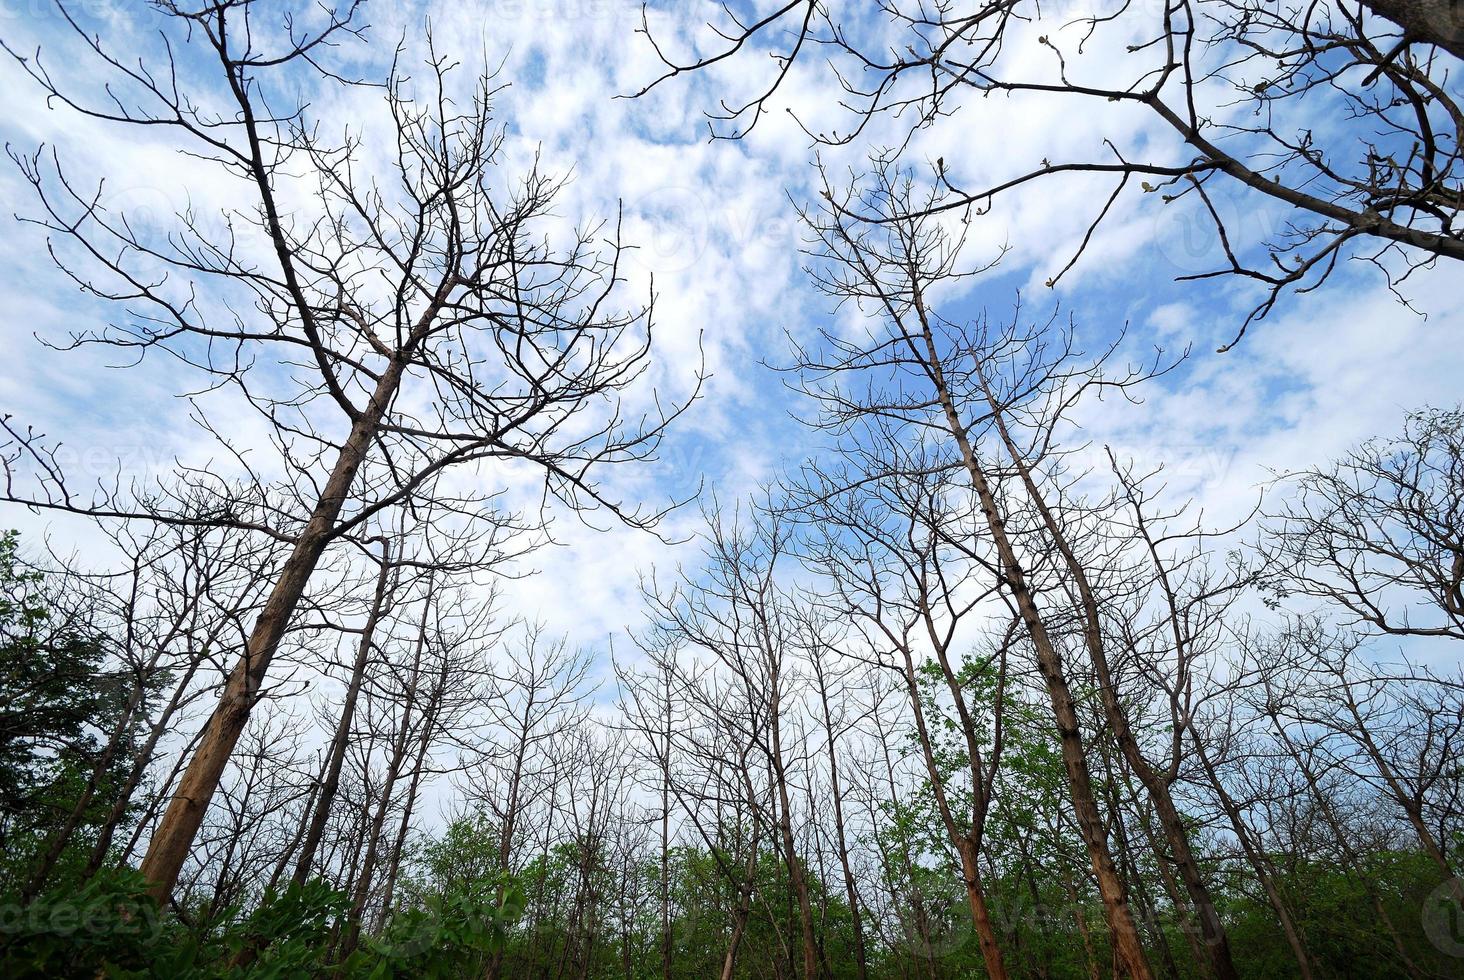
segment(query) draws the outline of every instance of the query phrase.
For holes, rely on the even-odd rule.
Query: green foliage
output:
[[[222,977],[247,977],[268,980],[313,977],[325,970],[329,936],[348,906],[347,899],[319,880],[265,893],[251,911],[232,910],[224,927],[199,936],[162,912],[147,892],[146,880],[128,870],[98,875],[76,890],[54,889],[23,909],[15,905],[3,927],[0,974],[9,977],[106,977],[121,980],[210,980]]]
[[[480,974],[490,957],[503,949],[509,930],[522,916],[527,899],[520,880],[493,870],[496,864],[497,837],[493,827],[480,818],[454,820],[439,836],[430,837],[415,847],[411,873],[404,882],[404,901],[380,937],[369,937],[345,965],[347,975],[378,978],[399,977],[452,978]]]
[[[339,926],[349,907],[348,899],[321,880],[315,879],[301,884],[291,883],[283,891],[267,890],[257,907],[241,916],[235,912],[227,917],[231,921],[212,946],[226,955],[222,957],[229,965],[229,974],[265,978],[303,977],[315,975],[326,966],[330,937]]]
[[[1423,933],[1421,915],[1426,896],[1438,883],[1438,870],[1424,854],[1415,851],[1382,853],[1371,859],[1365,879],[1344,873],[1328,862],[1300,861],[1282,872],[1276,882],[1296,915],[1298,929],[1305,935],[1319,975],[1329,977],[1403,978],[1411,975],[1391,938],[1394,930],[1413,964],[1436,975],[1446,975],[1459,964],[1436,949]],[[1287,978],[1297,975],[1294,960],[1274,922],[1274,913],[1261,901],[1241,896],[1231,911],[1231,935],[1239,968],[1244,976]],[[1380,902],[1387,923],[1378,913]]]
[[[346,965],[348,975],[371,978],[407,977],[442,980],[474,975],[494,952],[502,948],[506,932],[524,911],[525,897],[521,887],[505,875],[486,880],[483,888],[457,889],[425,897],[421,904],[397,913],[382,936],[368,941],[365,949],[353,955]]]
[[[461,891],[439,894],[397,914],[382,937],[369,939],[342,964],[331,960],[332,940],[343,926],[351,902],[320,879],[267,892],[248,910],[230,909],[220,926],[201,935],[161,912],[148,893],[145,880],[131,870],[100,875],[78,889],[52,891],[24,908],[11,905],[0,923],[0,975],[9,978],[77,977],[123,980],[216,980],[247,977],[256,980],[291,980],[325,976],[379,980],[396,977],[453,979],[471,974],[501,945],[506,928],[522,913],[523,890],[507,878],[497,881],[491,896]]]
[[[131,690],[130,678],[108,667],[105,637],[83,618],[59,615],[45,574],[25,566],[19,558],[19,535],[12,531],[0,535],[0,855],[0,885],[11,891],[25,879],[50,832],[68,814],[96,767],[106,739],[117,729]],[[120,771],[130,757],[130,744],[123,744],[103,777],[93,803],[82,816],[78,842],[84,841],[86,828],[99,822],[113,804],[107,787],[120,781]]]
[[[8,903],[0,932],[0,973],[7,977],[142,976],[152,963],[183,969],[174,975],[188,976],[185,952],[177,946],[183,931],[160,915],[156,903],[147,894],[145,881],[133,871],[99,875],[78,888],[56,888],[25,907]]]

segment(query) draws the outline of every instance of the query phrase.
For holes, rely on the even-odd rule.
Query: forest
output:
[[[1464,250],[1460,12],[1435,0],[1179,0],[1051,4],[1009,0],[609,5],[616,44],[639,54],[603,96],[636,107],[670,92],[697,142],[752,155],[763,126],[794,146],[808,184],[784,190],[805,317],[741,348],[720,346],[718,321],[679,323],[674,286],[638,267],[629,210],[582,214],[574,182],[513,102],[513,77],[418,9],[343,0],[176,0],[37,3],[0,23],[13,99],[38,113],[7,141],[9,233],[68,295],[5,327],[16,359],[74,358],[88,419],[120,415],[134,383],[145,414],[179,416],[200,448],[143,469],[98,438],[104,463],[78,456],[22,386],[0,388],[0,966],[3,977],[954,980],[958,978],[1449,978],[1464,967],[1464,402],[1381,398],[1386,426],[1252,479],[1227,511],[1156,460],[1102,435],[1116,412],[1164,426],[1161,405],[1301,310],[1368,277],[1447,354]],[[1159,335],[1150,320],[1004,287],[980,290],[1026,247],[983,230],[1014,195],[1076,176],[1091,182],[1072,235],[1044,251],[1046,288],[1108,262],[1129,206],[1189,207],[1213,245],[1213,266],[1177,275],[1133,264],[1122,275],[1226,293],[1208,315],[1217,344]],[[1144,133],[1027,164],[971,134],[966,100],[1056,99],[1063,114],[1121,113]],[[683,432],[751,425],[707,408],[729,375],[786,418],[769,473],[735,481],[679,448]],[[569,610],[592,600],[544,570],[587,547],[616,579],[615,634],[590,645],[524,600],[535,580]],[[186,205],[130,211],[106,189],[128,139],[167,146]],[[1269,233],[1238,219],[1234,198],[1285,214]],[[1440,275],[1445,309],[1419,310]],[[557,70],[541,50],[524,71]]]

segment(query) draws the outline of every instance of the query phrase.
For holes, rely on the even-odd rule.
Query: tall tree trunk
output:
[[[432,698],[425,713],[403,805],[402,813],[390,854],[381,905],[373,931],[379,933],[384,929],[389,919],[402,856],[419,792],[428,753],[431,747],[447,682],[447,663],[445,659]]]
[[[328,750],[326,767],[292,877],[294,883],[303,884],[311,872],[316,852],[325,830],[336,795],[355,717],[355,709],[373,646],[374,634],[383,612],[391,572],[390,543],[382,537],[380,567],[368,615],[362,629],[338,722]]]
[[[1096,954],[1093,945],[1091,931],[1088,925],[1081,897],[1071,876],[1064,868],[1060,873],[1061,882],[1070,902],[1075,925],[1082,941],[1089,980],[1100,980],[1101,974]]]
[[[266,886],[267,890],[275,888],[294,858],[307,829],[306,821],[313,808],[315,800],[320,790],[320,781],[318,777],[313,783],[302,808],[301,820],[297,821],[295,831],[289,843],[283,851],[277,861]]]
[[[361,919],[370,894],[385,820],[396,783],[402,771],[421,679],[422,656],[426,645],[432,590],[432,578],[429,572],[421,622],[416,640],[411,671],[402,702],[402,715],[394,736],[384,784],[366,839],[366,849],[353,892],[352,902],[340,955],[343,960],[355,949],[361,929]],[[433,698],[439,697],[442,692],[436,691]]]
[[[993,980],[1005,980],[1007,973],[996,937],[996,931],[986,902],[979,864],[979,856],[976,845],[967,838],[961,837],[956,845],[962,868],[962,875],[969,906],[988,976]]]
[[[1007,972],[985,897],[978,865],[977,828],[974,824],[969,830],[960,826],[951,810],[943,783],[943,777],[918,688],[912,654],[907,646],[902,652],[905,660],[904,677],[917,736],[937,810],[950,842],[956,850],[962,866],[962,879],[974,928],[988,975],[994,980],[1004,980]],[[984,817],[978,802],[976,817]],[[973,778],[980,780],[980,773],[973,771]],[[978,781],[976,793],[981,796]]]
[[[835,732],[828,700],[828,694],[824,672],[815,652],[815,674],[827,739],[827,752],[830,777],[830,792],[833,810],[836,850],[845,882],[846,896],[850,911],[853,936],[856,973],[858,980],[867,980],[867,961],[859,897],[850,859],[845,826]]]
[[[395,737],[384,784],[366,835],[366,844],[352,895],[352,901],[340,954],[341,959],[347,958],[356,947],[361,929],[361,920],[370,895],[385,820],[405,756],[407,730],[410,724],[411,705],[403,708],[403,717]]]
[[[161,902],[168,900],[239,737],[243,732],[274,655],[335,528],[357,474],[403,377],[406,360],[400,353],[389,360],[364,411],[355,418],[307,524],[290,553],[222,693],[170,803],[152,837],[139,871],[149,880],[153,896]],[[444,296],[440,289],[414,333],[434,319]]]
[[[942,364],[925,311],[923,296],[917,291],[914,305],[919,312],[924,350],[919,354],[925,363],[948,426],[976,492],[983,518],[995,542],[1003,575],[1036,651],[1038,668],[1051,703],[1075,817],[1091,863],[1120,970],[1136,980],[1149,980],[1152,976],[1128,903],[1127,896],[1109,852],[1106,829],[1094,795],[1075,704],[1055,645],[1051,639],[996,504],[995,493],[980,462],[948,388]]]
[[[737,882],[738,892],[737,904],[733,912],[733,927],[723,959],[719,980],[732,980],[741,943],[751,911],[752,894],[756,884],[759,836],[755,830],[750,841],[749,856],[743,880]]]
[[[184,771],[192,753],[205,735],[205,729],[199,728],[178,754],[171,768],[156,792],[149,797],[141,815],[133,829],[126,846],[120,854],[121,863],[129,864],[158,812],[170,798],[170,794],[180,775]]]
[[[532,702],[527,700],[524,709],[524,715],[520,724],[508,794],[499,831],[496,872],[503,874],[509,870],[516,827],[519,797],[530,734]],[[490,956],[485,972],[485,980],[498,980],[502,967],[504,952],[501,947],[494,950]],[[498,892],[498,900],[502,902],[503,892],[501,885]]]
[[[669,880],[670,836],[669,829],[670,805],[670,764],[672,729],[672,709],[670,672],[667,667],[663,672],[663,693],[665,707],[661,765],[660,864],[659,896],[660,902],[660,948],[662,972],[662,980],[671,980],[672,958],[672,940],[670,918],[670,884]]]
[[[1140,912],[1139,920],[1148,938],[1150,946],[1158,952],[1164,975],[1171,980],[1179,980],[1179,968],[1157,915],[1157,906],[1150,893],[1146,879],[1136,860],[1137,852],[1131,840],[1123,815],[1123,809],[1119,794],[1119,783],[1107,751],[1102,751],[1110,811],[1113,815],[1111,822],[1120,860],[1120,870]],[[1198,963],[1205,959],[1199,938],[1187,931],[1187,939]],[[1155,852],[1160,863],[1159,872],[1166,886],[1172,879],[1161,866],[1166,857],[1156,847]],[[1171,899],[1183,915],[1177,894],[1171,894]],[[1145,827],[1141,830],[1147,835],[1149,828]]]
[[[777,719],[778,705],[775,701],[772,710],[772,747],[774,773],[779,804],[779,827],[782,835],[790,881],[797,902],[801,934],[803,977],[807,980],[813,980],[817,975],[817,954],[808,886],[804,865],[798,854],[792,824],[787,778],[782,759],[780,725]]]
[[[1034,972],[1044,980],[1051,976],[1052,968],[1051,931],[1036,877],[1033,861],[1027,841],[1022,833],[1015,836],[1020,861],[1021,874],[1033,904],[1032,909],[1041,933],[1040,960],[1034,965]]]
[[[996,429],[1020,474],[1027,491],[1077,588],[1084,623],[1083,638],[1098,681],[1099,697],[1107,723],[1126,761],[1147,791],[1171,851],[1171,855],[1200,922],[1211,965],[1217,980],[1238,980],[1229,946],[1228,937],[1189,843],[1188,833],[1170,792],[1170,779],[1148,763],[1138,744],[1127,715],[1120,702],[1107,657],[1097,599],[1084,568],[1036,482],[1027,461],[1008,430],[1002,409],[983,382]]]
[[[915,884],[914,873],[914,861],[904,835],[899,834],[900,870],[910,887],[908,896],[901,896],[896,889],[894,877],[890,876],[889,890],[891,902],[896,909],[902,909],[907,900],[910,907],[911,922],[918,947],[923,953],[932,949],[932,943],[924,899]],[[886,731],[876,710],[873,716],[888,789],[887,798],[892,802],[899,798]],[[914,958],[922,961],[927,971],[928,980],[936,980],[936,968],[934,958],[928,955],[921,955]],[[869,805],[871,823],[877,822],[872,793]]]

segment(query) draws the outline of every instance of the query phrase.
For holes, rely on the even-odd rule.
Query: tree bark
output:
[[[365,410],[357,413],[305,529],[298,538],[228,680],[202,738],[150,843],[139,871],[149,880],[153,896],[164,903],[169,897],[234,748],[245,727],[272,660],[335,528],[357,475],[404,376],[407,355],[434,322],[447,297],[451,282],[445,278],[405,341],[405,347],[390,358],[377,383]]]
[[[1457,0],[1361,0],[1364,6],[1402,28],[1407,39],[1435,45],[1457,58],[1464,59],[1464,15]]]
[[[369,612],[360,637],[346,693],[329,750],[327,763],[292,877],[294,883],[303,884],[312,870],[315,854],[325,830],[335,798],[355,716],[355,709],[372,649],[375,631],[383,611],[391,570],[389,541],[381,539],[381,563]]]
[[[1027,584],[1025,572],[1008,537],[1005,522],[997,510],[995,494],[980,463],[947,386],[942,365],[926,315],[922,297],[917,290],[915,305],[919,312],[924,350],[920,352],[964,465],[976,491],[983,516],[998,551],[1002,572],[1037,653],[1037,664],[1051,703],[1076,821],[1091,862],[1120,970],[1136,980],[1149,980],[1152,976],[1128,903],[1128,899],[1109,852],[1106,829],[1095,799],[1074,701],[1063,670],[1060,656],[1047,631],[1045,621]]]

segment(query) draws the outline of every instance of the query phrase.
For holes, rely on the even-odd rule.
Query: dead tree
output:
[[[696,55],[669,54],[647,19],[642,29],[664,69],[634,94],[643,95],[674,78],[761,53],[771,54],[774,67],[756,73],[751,93],[724,97],[707,114],[712,138],[743,138],[774,107],[811,118],[836,117],[830,129],[799,123],[814,145],[845,145],[870,132],[900,153],[919,129],[952,130],[957,146],[970,146],[961,127],[976,101],[998,95],[1013,102],[1062,99],[1069,114],[1131,108],[1160,130],[1156,140],[1136,135],[1129,146],[1115,134],[1085,153],[1018,163],[937,149],[930,181],[949,194],[922,206],[974,218],[1000,199],[1030,185],[1076,177],[1101,183],[1073,235],[1078,242],[1070,257],[1055,257],[1049,287],[1071,270],[1124,195],[1152,195],[1156,205],[1213,226],[1218,254],[1213,269],[1181,276],[1181,281],[1236,276],[1261,285],[1265,294],[1239,331],[1268,313],[1283,293],[1313,291],[1348,257],[1372,262],[1395,288],[1419,267],[1464,258],[1461,138],[1464,118],[1452,80],[1464,49],[1464,18],[1449,1],[1348,0],[1304,9],[1262,0],[1183,0],[1157,8],[1118,4],[1057,19],[1035,0],[881,4],[871,28],[860,5],[812,0],[773,0],[709,25],[710,43]],[[840,93],[838,107],[791,105],[790,76],[825,65]],[[1226,214],[1224,195],[1237,195],[1242,212],[1267,204],[1285,213],[1275,233],[1250,234]],[[854,204],[846,216],[873,223],[890,217]]]
[[[962,473],[973,493],[977,520],[961,542],[975,553],[989,540],[985,560],[996,574],[993,588],[1020,620],[1046,686],[1070,784],[1072,808],[1093,868],[1121,971],[1146,980],[1151,974],[1107,838],[1108,830],[1094,791],[1078,710],[1060,647],[1063,613],[1044,610],[1035,581],[1055,567],[1070,576],[1073,566],[1052,536],[1052,524],[1033,488],[1028,460],[995,423],[998,409],[1027,381],[1065,407],[1058,379],[1023,373],[1017,360],[1006,366],[1017,373],[1007,394],[993,398],[995,364],[1021,353],[1025,341],[1014,334],[1004,346],[1000,331],[988,332],[981,323],[962,325],[941,319],[933,304],[943,284],[968,274],[958,271],[960,241],[946,236],[930,217],[873,225],[849,221],[843,201],[857,194],[825,186],[826,208],[805,214],[818,267],[810,271],[818,285],[837,300],[860,305],[872,322],[864,337],[849,339],[824,331],[821,351],[796,350],[795,361],[804,386],[823,408],[819,424],[832,431],[856,429],[864,422],[925,440],[936,436],[944,451],[940,467]],[[910,186],[887,167],[877,166],[863,204],[894,216],[933,209],[907,207]],[[1120,388],[1140,381],[1139,374],[1114,383]],[[1040,542],[1030,550],[1026,540],[1034,531]]]
[[[368,175],[355,134],[331,144],[307,105],[277,106],[275,81],[302,71],[327,88],[345,83],[326,63],[332,46],[360,37],[355,0],[267,29],[247,0],[192,6],[170,3],[158,7],[164,45],[140,61],[59,8],[81,60],[108,80],[105,92],[56,75],[39,54],[20,61],[51,102],[89,124],[173,135],[179,149],[218,172],[244,203],[225,213],[222,237],[189,211],[158,236],[108,209],[105,195],[73,176],[54,153],[13,154],[40,207],[34,222],[48,234],[56,260],[86,293],[127,310],[113,326],[71,337],[71,344],[110,344],[136,357],[169,353],[261,415],[275,434],[278,476],[229,451],[227,436],[217,429],[232,465],[278,502],[264,520],[243,524],[223,506],[205,517],[180,514],[161,496],[136,486],[79,490],[67,481],[45,439],[7,418],[6,498],[36,507],[248,528],[281,540],[289,552],[141,864],[160,898],[172,887],[283,637],[327,548],[365,528],[377,514],[419,494],[446,469],[484,470],[497,461],[514,460],[541,474],[543,495],[579,511],[601,506],[631,524],[649,528],[659,517],[606,497],[594,477],[601,465],[646,459],[677,409],[643,415],[613,407],[649,363],[651,307],[614,310],[623,282],[614,230],[590,225],[557,249],[543,235],[560,182],[533,169],[513,184],[495,170],[505,139],[493,121],[491,79],[457,87],[449,59],[428,46],[426,70],[411,77],[394,69],[379,90],[398,145],[390,173]],[[446,494],[444,507],[510,528],[542,527],[542,516],[502,513],[491,488]],[[282,379],[252,369],[253,364],[294,364]],[[214,478],[195,473],[191,482],[205,488]],[[298,192],[306,203],[281,203]]]
[[[1318,599],[1361,629],[1391,635],[1464,639],[1464,410],[1426,408],[1410,413],[1399,436],[1371,440],[1331,464],[1281,478],[1279,488],[1289,491],[1284,503],[1267,516],[1258,549],[1269,561],[1267,583],[1281,600],[1292,594]]]
[[[833,839],[845,887],[853,934],[856,975],[859,980],[866,980],[868,967],[862,905],[857,878],[851,861],[850,834],[846,825],[844,790],[840,761],[840,743],[858,720],[849,716],[847,689],[841,686],[848,683],[850,670],[835,663],[835,645],[826,634],[828,626],[816,616],[803,619],[800,644],[809,663],[825,742],[828,771],[828,798],[832,813]]]
[[[755,509],[743,523],[740,514],[726,519],[715,507],[707,514],[706,551],[708,566],[704,572],[686,572],[662,592],[653,580],[645,590],[653,625],[668,646],[705,658],[712,671],[707,706],[737,734],[727,744],[733,754],[742,748],[738,762],[749,790],[748,799],[755,799],[748,765],[765,768],[772,792],[766,817],[786,868],[801,930],[801,971],[806,980],[819,976],[818,949],[804,855],[794,823],[794,774],[805,766],[806,745],[797,725],[801,682],[795,671],[796,636],[790,601],[777,575],[788,546],[788,525]]]
[[[486,817],[496,837],[496,855],[490,873],[505,874],[520,871],[531,856],[526,835],[537,822],[545,833],[557,819],[555,802],[564,791],[565,762],[573,733],[585,722],[594,688],[589,678],[591,663],[586,652],[569,647],[564,639],[551,636],[541,623],[523,624],[520,635],[508,643],[477,698],[478,729],[465,737],[467,796]],[[491,955],[485,975],[492,980],[504,971],[502,950]]]
[[[980,871],[984,832],[1002,749],[1002,719],[1007,653],[1016,624],[1014,620],[990,653],[968,654],[962,648],[981,639],[972,624],[988,613],[996,590],[984,577],[987,570],[950,543],[954,529],[972,527],[974,500],[951,485],[939,456],[904,447],[900,431],[875,424],[862,434],[859,451],[876,466],[823,473],[810,464],[791,501],[810,526],[805,552],[809,564],[829,583],[819,601],[829,619],[851,623],[857,643],[843,653],[894,671],[904,688],[937,813],[959,861],[962,882],[987,971],[994,978],[1008,975]],[[942,745],[940,733],[947,723],[958,733],[956,747]],[[934,704],[926,679],[933,673],[941,698]]]

